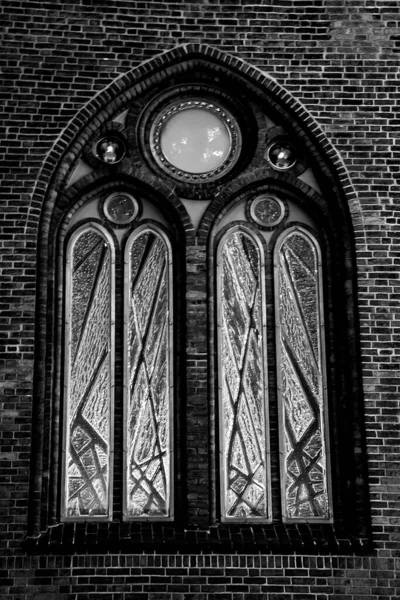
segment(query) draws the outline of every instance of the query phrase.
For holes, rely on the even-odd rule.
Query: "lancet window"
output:
[[[123,438],[123,473],[124,489],[123,514],[125,519],[171,518],[173,511],[172,479],[173,397],[172,355],[173,351],[172,324],[172,250],[166,235],[155,225],[141,226],[131,234],[125,245],[124,255],[118,250],[123,241],[113,236],[95,220],[79,227],[71,235],[66,247],[65,302],[64,424],[61,515],[64,520],[108,520],[113,518],[114,444],[117,438]],[[121,387],[121,376],[116,367],[116,325],[123,322],[123,351],[123,400],[115,393],[116,385]],[[123,404],[123,431],[115,430],[115,403]],[[124,256],[124,266],[116,257]]]
[[[269,415],[269,402],[267,348],[276,338],[277,397],[272,399],[277,402],[281,492],[281,514],[284,521],[328,521],[333,517],[330,482],[328,425],[321,256],[317,240],[309,231],[299,226],[289,228],[283,232],[276,243],[274,253],[274,277],[266,271],[262,239],[254,231],[235,225],[225,234],[219,244],[217,255],[218,373],[220,439],[220,476],[221,510],[223,521],[260,521],[272,519],[271,488],[270,441],[272,424]],[[266,285],[273,286],[275,324],[266,321]]]

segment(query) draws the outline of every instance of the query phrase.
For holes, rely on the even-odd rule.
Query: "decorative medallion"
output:
[[[105,216],[113,223],[119,225],[125,225],[134,220],[138,212],[138,203],[132,196],[126,193],[116,192],[106,198],[103,208]]]
[[[250,206],[250,216],[255,223],[267,228],[274,227],[282,221],[285,215],[285,206],[282,201],[274,196],[271,196],[267,194],[261,194],[253,200]]]
[[[111,135],[109,135],[102,138],[96,142],[95,147],[95,155],[98,159],[107,164],[112,165],[121,162],[124,157],[126,153],[126,148],[125,143],[123,139],[119,137]]]
[[[267,150],[267,159],[273,168],[280,170],[287,170],[291,168],[296,164],[297,158],[295,150],[293,146],[288,142],[283,141],[281,142],[275,142],[271,144]]]
[[[170,105],[159,114],[152,126],[150,134],[151,150],[158,165],[165,171],[177,179],[195,183],[201,183],[215,180],[226,174],[234,165],[238,159],[241,147],[241,134],[238,125],[233,117],[228,111],[213,103],[194,99]]]

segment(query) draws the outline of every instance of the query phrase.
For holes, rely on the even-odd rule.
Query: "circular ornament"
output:
[[[278,170],[287,170],[293,167],[296,163],[297,159],[295,150],[291,144],[287,142],[273,142],[267,150],[267,159],[272,166],[274,168]]]
[[[98,140],[95,146],[95,154],[98,159],[105,163],[110,165],[117,164],[123,159],[126,153],[126,149],[124,141],[118,137],[110,135],[109,136],[105,136]]]
[[[239,127],[232,115],[226,110],[216,104],[195,99],[172,104],[158,114],[150,130],[150,145],[153,156],[160,167],[174,177],[178,179],[194,183],[201,183],[215,180],[226,174],[238,160],[241,146],[241,135]]]
[[[262,194],[253,200],[250,206],[250,215],[254,222],[264,227],[274,227],[282,221],[285,215],[285,206],[283,202],[277,198],[266,194]]]
[[[108,220],[117,225],[125,225],[133,221],[137,214],[139,209],[137,201],[129,194],[120,192],[116,192],[107,197],[103,207],[104,213]]]

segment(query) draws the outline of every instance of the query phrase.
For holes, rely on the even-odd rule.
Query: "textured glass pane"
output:
[[[169,357],[171,352],[169,326],[169,283],[168,250],[162,238],[154,233],[148,231],[138,236],[133,242],[130,251],[130,272],[128,344],[128,376],[127,463],[127,516],[132,517],[149,517],[170,516],[170,445],[170,417],[171,403],[169,381]]]
[[[323,381],[325,377],[322,350],[321,327],[320,288],[317,249],[309,237],[299,231],[288,235],[281,247],[279,254],[278,279],[279,291],[279,319],[278,362],[280,371],[282,428],[285,438],[282,464],[284,517],[291,519],[330,519],[330,501],[328,493],[327,464],[324,421],[324,398]]]
[[[173,166],[189,173],[207,173],[217,168],[224,162],[230,151],[231,143],[229,132],[223,120],[218,116],[210,111],[203,108],[192,108],[178,112],[168,119],[161,132],[161,148],[164,155]]]
[[[111,296],[110,251],[103,237],[94,230],[87,230],[78,237],[73,246],[71,255],[69,313],[68,337],[70,343],[67,378],[69,393],[67,400],[68,425],[65,474],[66,516],[71,517],[89,516],[93,517],[109,515],[109,507],[110,405],[110,358]]]
[[[260,254],[259,249],[249,236],[238,232],[230,235],[223,244],[221,255],[219,290],[220,327],[219,348],[220,370],[221,457],[222,509],[224,517],[241,518],[266,518],[268,509],[266,479],[266,442],[263,345],[262,335],[263,327],[261,305],[263,298],[262,294]]]

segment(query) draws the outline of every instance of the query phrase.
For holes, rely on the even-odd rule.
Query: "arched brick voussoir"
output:
[[[46,226],[55,204],[58,193],[64,191],[69,177],[87,142],[105,123],[113,118],[152,87],[168,81],[171,76],[178,76],[202,67],[205,72],[216,73],[233,78],[265,101],[292,118],[293,130],[304,142],[315,156],[318,166],[323,170],[328,168],[332,177],[341,189],[351,217],[355,231],[362,236],[362,214],[358,198],[344,164],[339,154],[309,111],[272,77],[241,59],[207,45],[197,44],[183,44],[143,62],[140,66],[120,76],[83,107],[70,122],[59,137],[43,163],[32,198],[27,222],[32,226],[38,214],[30,209],[41,204],[42,228]]]
[[[173,224],[179,223],[188,239],[194,238],[194,228],[186,209],[172,188],[165,185],[164,181],[154,175],[148,173],[147,170],[143,175],[140,171],[135,173],[117,173],[110,177],[100,171],[90,173],[68,188],[63,194],[59,194],[58,198],[63,210],[76,210],[87,200],[104,192],[112,193],[116,189],[122,189],[149,200],[163,212],[168,220]],[[58,224],[53,222],[52,226],[56,228]]]

